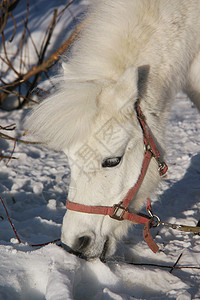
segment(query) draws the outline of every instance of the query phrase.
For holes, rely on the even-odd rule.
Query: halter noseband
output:
[[[122,201],[112,206],[91,206],[72,202],[67,199],[66,205],[67,209],[79,212],[93,214],[109,215],[112,218],[119,221],[127,220],[139,224],[144,225],[143,234],[145,240],[151,250],[155,253],[157,252],[159,248],[153,239],[150,233],[149,229],[154,226],[154,217],[152,213],[151,205],[149,199],[147,199],[147,210],[150,215],[145,215],[147,214],[129,212],[128,207],[131,201],[134,197],[139,189],[144,178],[146,174],[151,158],[154,157],[158,164],[158,169],[160,176],[165,175],[168,169],[166,163],[160,161],[160,153],[152,136],[151,131],[148,125],[147,125],[145,117],[142,112],[138,100],[135,106],[137,117],[143,132],[143,139],[146,150],[144,156],[141,171],[136,184],[132,187],[130,189],[125,196]]]

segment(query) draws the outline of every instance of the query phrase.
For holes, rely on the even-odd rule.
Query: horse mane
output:
[[[68,80],[69,81],[64,80],[59,86],[59,90],[54,94],[33,109],[29,115],[25,123],[27,126],[29,133],[39,140],[39,141],[56,150],[64,150],[71,144],[82,140],[89,134],[97,109],[96,99],[101,90],[99,83],[85,81],[84,82]]]
[[[154,18],[149,12],[149,7],[144,0],[139,0],[145,3],[145,13],[140,8],[137,4],[137,0],[129,0],[129,5],[133,8],[129,10],[122,0],[117,1],[113,0],[94,0],[89,11],[89,17],[86,13],[84,27],[77,39],[72,46],[69,53],[69,59],[64,65],[64,70],[65,74],[57,92],[44,101],[32,111],[25,125],[30,133],[49,146],[57,150],[64,150],[72,143],[83,140],[89,134],[97,109],[98,97],[103,87],[101,82],[105,81],[110,82],[116,82],[124,72],[129,65],[134,65],[139,52],[140,44],[140,34],[142,29],[136,28],[139,17],[145,23],[150,17],[149,23],[153,22]],[[130,27],[136,31],[136,39],[130,42]],[[141,43],[148,41],[150,33],[148,30]],[[133,9],[137,11],[136,18],[133,18],[132,13]],[[145,14],[145,17],[140,16]]]

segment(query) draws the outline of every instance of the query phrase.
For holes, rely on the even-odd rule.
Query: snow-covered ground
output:
[[[157,254],[152,253],[142,238],[142,229],[140,225],[134,227],[119,245],[119,249],[114,257],[105,263],[97,259],[88,262],[68,253],[63,249],[55,244],[35,248],[29,245],[51,241],[60,237],[62,219],[65,212],[65,204],[70,173],[67,159],[64,154],[43,149],[38,146],[17,143],[14,155],[20,159],[10,161],[7,165],[5,160],[0,162],[0,195],[4,200],[11,218],[22,242],[19,245],[11,227],[2,204],[0,202],[0,300],[6,299],[10,300],[27,299],[32,300],[99,299],[184,299],[200,299],[200,269],[200,237],[161,227],[154,230],[153,234],[160,248]],[[169,169],[168,176],[160,185],[156,194],[153,199],[153,210],[164,221],[196,226],[200,216],[200,115],[184,95],[180,94],[173,105],[167,130],[167,141],[166,145],[167,161]],[[0,111],[0,126],[17,123],[17,129],[14,133],[18,136],[23,134],[22,121],[28,110],[20,110],[10,112]],[[64,1],[44,1],[43,21],[35,34],[40,34],[40,29],[46,21],[50,11],[57,5],[62,5]],[[13,147],[13,143],[0,139],[0,148],[8,155]],[[173,266],[181,253],[182,255],[177,265],[191,268],[174,269],[170,274],[170,268],[159,267],[154,265]],[[73,8],[75,14],[82,4],[82,10],[88,1],[76,1]],[[35,17],[38,11],[37,0],[31,2],[32,8],[31,12]]]

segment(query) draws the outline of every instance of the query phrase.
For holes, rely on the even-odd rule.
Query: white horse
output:
[[[71,202],[83,205],[98,206],[110,206],[121,201],[131,187],[135,185],[140,175],[145,153],[142,130],[138,120],[134,106],[139,97],[141,109],[151,130],[154,139],[162,157],[164,152],[164,132],[166,128],[166,122],[172,102],[178,92],[184,90],[199,109],[200,107],[200,0],[93,0],[84,21],[84,28],[71,49],[68,60],[64,65],[64,73],[57,92],[34,109],[27,122],[29,130],[42,141],[55,149],[64,151],[69,158],[71,170],[71,184],[69,190],[68,198]],[[120,222],[106,215],[79,212],[68,209],[63,221],[61,241],[69,248],[87,258],[100,257],[103,252],[105,256],[113,254],[116,246],[116,240],[120,239],[126,232],[131,223],[127,221]],[[145,177],[139,189],[129,205],[129,211],[139,211],[148,197],[153,193],[160,179],[157,162],[153,157],[150,163]]]

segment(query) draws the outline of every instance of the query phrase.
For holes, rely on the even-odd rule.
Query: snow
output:
[[[161,250],[156,254],[152,253],[142,238],[142,229],[140,225],[134,226],[127,236],[119,245],[116,255],[103,264],[99,259],[86,261],[68,253],[62,248],[55,244],[51,244],[41,247],[32,247],[31,245],[51,241],[60,238],[62,219],[65,212],[65,204],[70,176],[70,171],[67,158],[64,154],[47,150],[35,145],[29,145],[18,143],[15,150],[14,156],[19,159],[8,162],[0,160],[0,195],[3,199],[22,243],[19,244],[11,227],[2,204],[0,202],[0,299],[16,300],[21,299],[39,300],[90,299],[98,300],[103,299],[107,300],[136,299],[176,299],[181,300],[200,299],[200,273],[198,269],[192,268],[174,269],[170,274],[170,268],[159,267],[154,265],[173,266],[181,253],[182,255],[177,266],[200,267],[200,237],[167,228],[160,227],[153,230],[153,235]],[[163,221],[196,226],[200,216],[200,120],[198,111],[183,94],[179,94],[172,108],[167,128],[166,145],[167,161],[169,169],[167,178],[162,182],[153,198],[153,210]],[[9,111],[0,111],[0,126],[17,123],[17,129],[14,134],[20,137],[23,132],[22,121],[28,110]],[[62,8],[62,1],[51,1],[43,0],[45,9],[41,12],[40,29],[44,30],[48,14],[58,3]],[[71,8],[74,14],[79,13],[87,5],[87,1],[76,1]],[[9,154],[13,147],[13,143],[0,139],[0,147],[5,154]],[[31,1],[31,16],[35,18],[38,13],[37,1]],[[40,31],[36,25],[35,34],[40,36]],[[64,26],[62,21],[57,32]]]

